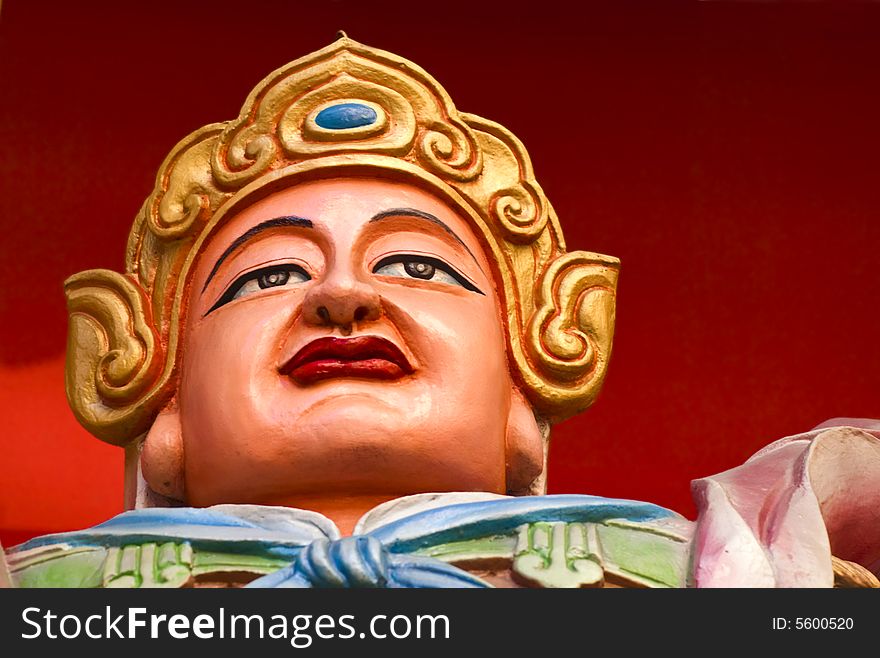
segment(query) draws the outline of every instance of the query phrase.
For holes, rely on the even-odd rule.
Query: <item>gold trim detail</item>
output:
[[[880,580],[868,569],[857,563],[845,560],[832,555],[832,563],[834,574],[834,588],[880,588]]]

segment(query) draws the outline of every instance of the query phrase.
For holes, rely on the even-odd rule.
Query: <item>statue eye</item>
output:
[[[263,289],[271,287],[282,286],[286,284],[290,277],[290,272],[287,270],[276,269],[262,274],[256,279],[259,287]]]
[[[458,286],[479,294],[484,294],[472,283],[448,264],[434,257],[419,255],[392,255],[382,259],[373,267],[373,273],[387,276],[432,281]]]
[[[434,266],[425,262],[409,261],[403,263],[405,272],[412,277],[428,280],[433,278],[437,271]]]
[[[243,274],[232,283],[206,314],[210,313],[221,306],[233,300],[250,295],[265,289],[274,288],[298,284],[311,280],[311,276],[300,266],[289,263],[269,266]]]

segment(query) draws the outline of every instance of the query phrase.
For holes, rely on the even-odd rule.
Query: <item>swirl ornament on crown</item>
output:
[[[567,252],[557,217],[534,176],[528,154],[515,136],[498,124],[456,110],[445,90],[417,65],[395,55],[361,45],[343,36],[331,45],[276,70],[254,88],[236,120],[204,126],[177,144],[160,168],[153,191],[140,210],[128,240],[125,275],[101,269],[80,273],[66,282],[70,322],[67,369],[67,396],[79,421],[96,436],[116,445],[127,445],[148,429],[157,412],[174,396],[181,324],[185,317],[185,291],[193,262],[214,229],[243,205],[279,187],[319,177],[382,176],[423,186],[459,210],[482,242],[492,266],[506,324],[511,371],[539,415],[556,422],[591,405],[601,385],[611,350],[618,260],[587,252]]]

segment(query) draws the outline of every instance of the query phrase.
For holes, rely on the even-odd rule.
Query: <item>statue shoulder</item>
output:
[[[454,565],[500,587],[687,587],[693,524],[674,512],[649,503],[578,495],[556,495],[521,498],[507,498],[439,509],[399,520],[384,528],[373,529],[373,536],[388,537],[389,543]]]
[[[237,586],[290,564],[301,547],[320,537],[332,536],[336,529],[323,516],[302,510],[246,505],[223,505],[204,509],[185,508],[147,509],[126,512],[86,530],[37,537],[8,551],[6,557],[12,585],[20,587],[150,587]]]
[[[686,584],[691,524],[671,511],[645,503],[588,496],[521,497],[442,495],[403,498],[369,514],[356,537],[342,538],[329,520],[309,511],[242,505],[207,508],[147,509],[124,513],[88,530],[39,537],[11,550],[7,555],[12,582],[19,587],[126,587],[257,586],[380,586],[403,587],[438,586],[600,587],[618,585],[644,587],[678,587]],[[311,565],[328,560],[339,562],[331,584]]]

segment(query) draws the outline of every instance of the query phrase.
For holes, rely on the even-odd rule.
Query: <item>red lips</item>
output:
[[[325,379],[339,377],[352,377],[387,380],[396,379],[413,372],[413,368],[398,347],[386,339],[373,336],[361,336],[352,338],[340,338],[328,337],[315,340],[301,348],[293,357],[280,368],[281,373],[289,376],[299,384],[309,384]]]

